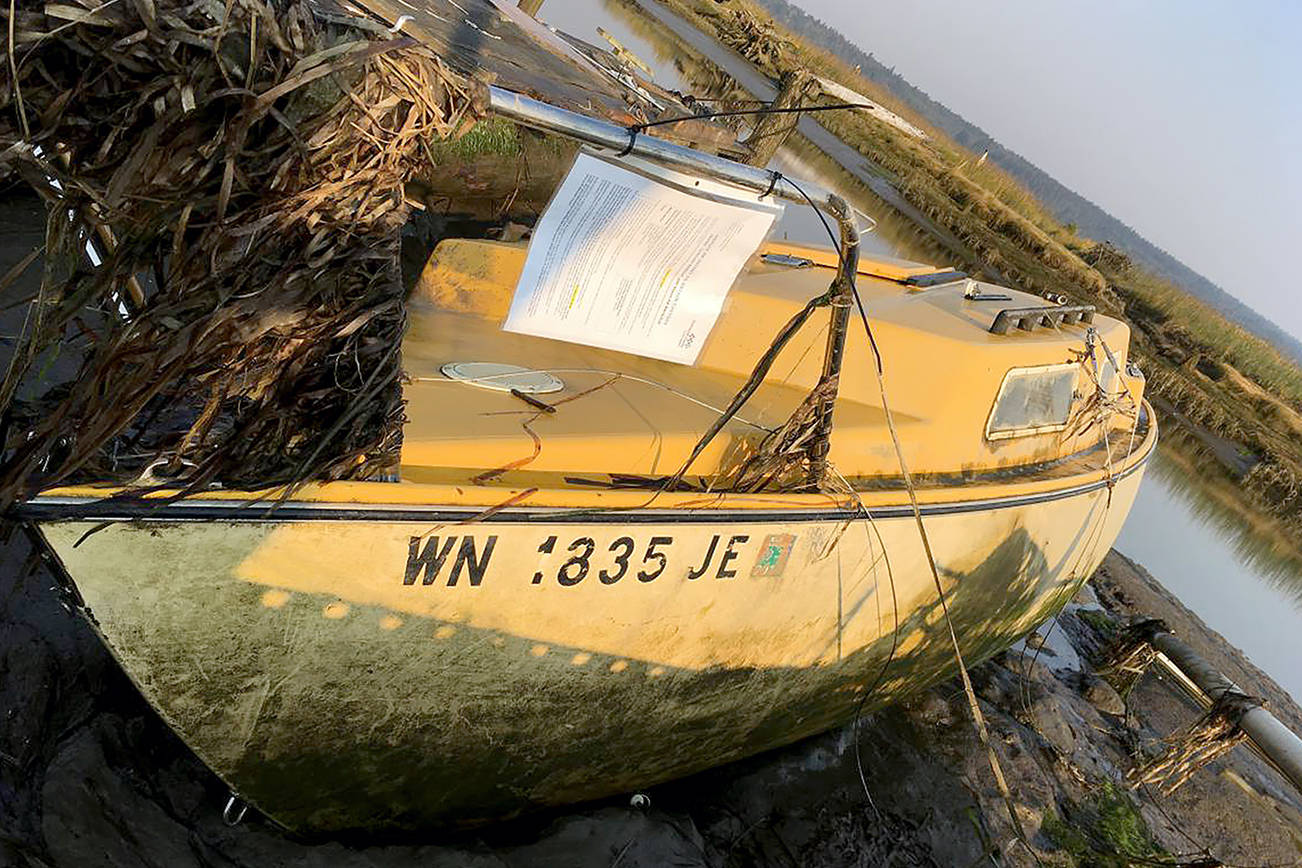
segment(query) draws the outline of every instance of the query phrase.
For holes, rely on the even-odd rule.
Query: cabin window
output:
[[[1107,394],[1112,394],[1117,387],[1118,373],[1111,360],[1105,359],[1100,366],[1099,380],[1099,384],[1103,392]]]
[[[1012,369],[1005,375],[987,425],[986,437],[992,440],[1032,435],[1062,430],[1066,426],[1071,410],[1074,395],[1077,367],[1069,364]]]

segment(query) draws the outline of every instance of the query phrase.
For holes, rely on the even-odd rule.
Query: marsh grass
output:
[[[516,157],[523,151],[520,129],[512,122],[502,117],[491,117],[477,123],[458,139],[433,141],[429,145],[429,152],[435,164],[463,163],[482,156]]]
[[[424,166],[423,142],[457,137],[479,114],[468,83],[423,46],[334,16],[300,0],[268,6],[256,0],[233,0],[218,11],[177,0],[99,5],[93,22],[50,28],[48,10],[32,0],[8,4],[9,40],[0,42],[0,63],[15,79],[0,87],[0,178],[21,177],[59,205],[48,210],[44,274],[14,345],[0,397],[8,443],[0,469],[0,508],[60,481],[139,480],[142,469],[158,459],[175,470],[168,478],[186,493],[207,490],[211,483],[254,490],[304,481],[372,477],[392,472],[398,462],[403,421],[400,344],[405,323],[398,243],[410,212],[404,186]],[[73,373],[60,384],[47,380],[49,361],[59,349],[73,353]],[[112,238],[100,247],[104,267],[86,268],[86,239],[111,226]],[[232,45],[246,46],[237,64]]]
[[[1260,386],[1283,400],[1296,409],[1302,409],[1302,370],[1273,345],[1227,319],[1205,302],[1193,297],[1168,281],[1139,269],[1132,268],[1125,275],[1116,275],[1115,282],[1122,283],[1155,309],[1179,324],[1203,347],[1216,354],[1219,359],[1232,365]]]

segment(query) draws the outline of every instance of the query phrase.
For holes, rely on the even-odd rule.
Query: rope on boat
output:
[[[985,750],[995,781],[1012,823],[1017,839],[1037,863],[1041,863],[1039,855],[1030,843],[1020,819],[976,696],[954,627],[938,568],[917,500],[916,489],[909,470],[887,395],[884,364],[860,295],[851,275],[850,281],[853,297],[873,353],[874,367],[885,418],[897,460],[909,497],[913,515],[926,556],[977,735]],[[1083,416],[1088,423],[1072,433],[1077,437],[1098,424],[1105,449],[1105,468],[1108,496],[1089,549],[1097,545],[1111,505],[1115,477],[1108,426],[1115,407],[1114,398],[1102,385],[1094,347],[1095,337],[1101,343],[1118,379],[1121,375],[1114,354],[1092,327],[1087,333],[1086,352],[1079,355],[1083,368],[1087,359],[1092,367],[1085,367],[1095,387],[1091,395],[1091,403],[1077,411],[1078,420]],[[1128,390],[1121,390],[1134,409],[1130,442],[1125,458],[1130,456],[1138,414],[1138,408]],[[1084,582],[1087,576],[1081,576],[1079,581]]]
[[[783,425],[768,434],[761,442],[757,451],[741,463],[728,486],[730,490],[745,492],[762,491],[791,472],[793,463],[802,464],[811,440],[818,432],[819,413],[827,400],[835,397],[839,378],[832,377],[820,381],[807,395]]]
[[[881,552],[880,559],[884,564],[890,590],[892,609],[891,647],[875,678],[863,688],[855,708],[852,730],[857,773],[864,793],[870,806],[879,819],[883,817],[874,800],[865,774],[859,734],[863,711],[868,701],[884,681],[898,651],[900,622],[897,591],[888,551],[871,513],[863,502],[859,493],[829,460],[827,467],[830,474],[855,503],[858,512],[866,521],[865,531],[874,581],[874,596],[878,601],[877,621],[880,629],[881,620],[880,595],[876,593],[877,587],[876,569],[878,558],[874,553],[873,541],[874,535]],[[841,620],[838,616],[838,634],[841,627]]]
[[[728,406],[699,439],[679,469],[660,486],[660,491],[673,490],[680,483],[698,457],[759,388],[781,351],[799,331],[816,309],[830,303],[836,290],[835,284],[821,295],[813,298],[782,327],[767,349],[757,362],[747,380],[734,396]],[[820,382],[813,391],[817,390],[824,384]]]
[[[978,738],[985,749],[997,787],[1004,802],[1018,840],[1039,863],[1039,857],[1029,840],[1013,801],[1012,795],[990,737],[989,730],[977,699],[955,630],[939,571],[926,529],[923,522],[914,484],[905,457],[887,397],[884,370],[859,293],[855,287],[854,296],[878,361],[874,368],[876,374],[885,417],[898,462],[908,493],[912,511],[944,617],[946,627]]]
[[[1073,570],[1081,564],[1093,561],[1111,507],[1116,475],[1114,470],[1110,429],[1112,415],[1120,408],[1131,421],[1128,442],[1122,461],[1128,461],[1133,453],[1134,440],[1138,424],[1139,406],[1124,384],[1113,394],[1102,386],[1095,350],[1096,344],[1101,345],[1114,371],[1119,371],[1116,358],[1102,336],[1092,327],[1087,330],[1084,352],[1074,351],[1080,366],[1094,386],[1084,405],[1075,405],[1061,436],[1064,441],[1081,435],[1097,424],[1100,428],[1100,438],[1105,450],[1104,470],[1108,494],[1104,508],[1090,535],[1088,544],[1081,547]],[[1020,696],[1024,722],[1039,732],[1031,711],[1031,693],[1027,673],[1037,662],[1046,644],[1041,644],[1035,651],[1029,667],[1025,665],[1027,648],[1023,646],[1020,661]],[[1055,610],[1044,635],[1046,641],[1057,627],[1061,615],[1071,598],[1088,579],[1088,575],[1081,575],[1071,595],[1064,595],[1062,602]],[[1061,334],[1061,328],[1054,322],[1053,328]]]

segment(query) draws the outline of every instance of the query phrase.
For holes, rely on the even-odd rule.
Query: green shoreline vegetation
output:
[[[917,140],[861,112],[821,112],[817,121],[867,158],[914,208],[963,243],[967,269],[996,271],[1009,284],[1026,291],[1063,293],[1128,321],[1132,327],[1132,356],[1147,376],[1149,395],[1157,401],[1165,423],[1187,427],[1213,448],[1197,449],[1205,465],[1219,468],[1223,482],[1234,483],[1252,514],[1269,517],[1287,536],[1302,534],[1302,369],[1275,347],[1177,286],[1137,266],[1120,250],[1080,235],[1074,226],[1062,224],[1020,183],[993,163],[967,151],[831,52],[812,45],[779,24],[754,0],[657,0],[743,55],[773,79],[801,67],[868,96],[928,132],[927,141]],[[634,0],[616,0],[680,48],[694,86],[717,86],[727,80],[719,70],[649,17]],[[797,150],[816,150],[801,138]]]

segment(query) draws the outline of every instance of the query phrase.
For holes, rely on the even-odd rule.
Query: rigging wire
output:
[[[868,700],[881,685],[898,651],[899,637],[899,617],[897,591],[892,570],[884,541],[871,513],[864,504],[858,492],[840,472],[829,462],[827,466],[838,478],[855,499],[856,511],[866,519],[881,548],[891,593],[893,617],[892,642],[888,655],[873,681],[861,694],[854,713],[852,732],[857,772],[865,795],[874,812],[880,820],[881,812],[877,807],[866,780],[859,734],[863,710]],[[843,254],[840,241],[823,212],[817,206],[802,186],[790,178],[786,178],[818,216],[840,260]],[[774,171],[774,182],[783,177],[781,173]],[[852,275],[850,281],[853,289],[854,283]]]
[[[1098,374],[1098,366],[1093,341],[1086,341],[1091,365],[1085,366],[1085,356],[1081,360],[1082,366],[1093,382],[1105,419],[1101,422],[1102,436],[1107,447],[1105,468],[1110,480],[1113,475],[1108,426],[1112,414],[1118,411],[1112,400],[1124,395],[1131,404],[1131,412],[1119,411],[1131,420],[1127,449],[1121,460],[1127,462],[1133,453],[1133,444],[1139,416],[1139,407],[1134,404],[1133,397],[1123,384],[1114,395],[1107,393]],[[1146,783],[1140,782],[1140,786],[1150,802],[1172,828],[1197,849],[1196,856],[1215,860],[1217,864],[1232,865],[1214,856],[1209,846],[1195,839],[1168,811]],[[1095,334],[1116,376],[1120,379],[1121,369],[1114,354],[1102,335]],[[1094,849],[1123,858],[1135,859],[1131,854],[1123,853],[1101,841],[1092,840],[1091,845]],[[1111,504],[1110,496],[1090,548],[1095,550],[1102,536],[1101,527],[1109,512]],[[1045,636],[1046,640],[1058,622],[1066,604],[1056,612]],[[1131,699],[1129,694],[1122,700],[1129,715]],[[1034,666],[1043,648],[1043,644],[1033,657],[1030,665]],[[1274,868],[1274,866],[1235,866],[1235,868]],[[1152,861],[1147,864],[1174,865],[1179,863]],[[1025,710],[1029,695],[1023,690],[1023,706]],[[1025,688],[1026,667],[1022,666],[1022,677]],[[1024,664],[1026,651],[1025,645],[1021,655]],[[1038,732],[1033,720],[1030,725]],[[1173,857],[1183,860],[1182,856]]]
[[[751,115],[767,115],[813,113],[827,111],[851,109],[876,109],[880,107],[870,103],[840,103],[818,106],[774,108],[771,102],[760,108],[709,112],[703,114],[687,115],[644,122],[629,125],[627,129],[634,135],[652,127],[670,124],[688,120],[709,120],[717,118]]]
[[[965,663],[959,650],[942,589],[925,530],[922,524],[910,476],[905,463],[886,398],[882,358],[868,319],[860,294],[852,279],[851,286],[855,302],[872,350],[882,395],[884,412],[894,443],[913,507],[915,516],[933,575],[960,668],[964,688],[978,729],[978,735],[986,748],[994,773],[1020,841],[1037,863],[1043,864],[1038,854],[1029,843],[1011,802],[1011,795],[1008,790],[996,757],[991,747],[982,716],[977,705]],[[881,817],[869,790],[863,769],[859,738],[859,727],[862,709],[870,695],[876,690],[896,652],[898,637],[898,623],[897,619],[891,652],[872,687],[861,696],[855,715],[853,729],[857,767],[860,780],[871,807]],[[840,251],[840,245],[829,224],[804,190],[792,178],[786,179],[817,212],[834,246]],[[1101,530],[1111,506],[1111,485],[1109,485],[1108,500],[1098,525],[1091,548],[1096,547],[1102,535]],[[1103,434],[1107,450],[1105,470],[1110,480],[1114,478],[1111,450],[1105,426]],[[1136,407],[1132,418],[1133,422],[1130,432],[1130,442],[1123,461],[1129,458],[1133,451],[1133,441],[1139,413]],[[1210,855],[1210,850],[1203,846],[1176,824],[1172,823],[1194,846],[1202,846],[1202,852]],[[888,558],[886,562],[888,576],[891,580],[892,599],[894,604],[895,588]],[[1045,639],[1061,617],[1062,607],[1053,616],[1051,625]],[[1110,348],[1103,346],[1115,371],[1117,366]],[[860,509],[871,519],[870,515],[854,491]],[[1036,652],[1032,665],[1037,661],[1042,649],[1043,645]],[[1167,862],[1152,861],[1147,864],[1160,865],[1172,864]],[[1102,392],[1102,385],[1095,376],[1095,386]],[[1131,855],[1117,852],[1116,855],[1134,859]],[[1158,805],[1160,811],[1170,820],[1169,815]],[[1025,656],[1025,648],[1022,653],[1023,663]],[[885,550],[883,542],[883,555]]]
[[[581,374],[588,373],[612,376],[658,388],[717,414],[723,414],[725,410],[662,382],[618,371],[595,368],[530,368],[532,372],[555,374]],[[412,382],[445,383],[451,384],[455,383],[464,384],[459,381],[444,377],[419,376],[411,378]],[[773,433],[774,429],[735,414],[731,417],[747,425],[767,433]],[[509,373],[485,375],[477,378],[483,380],[503,379],[517,375],[513,372]]]
[[[804,189],[799,184],[789,177],[785,176],[780,172],[774,171],[773,175],[774,185],[780,179],[785,179],[804,199],[815,212],[828,235],[839,259],[843,256],[840,240],[837,234],[833,232],[831,226],[822,210],[818,207]]]
[[[1011,817],[1018,832],[1021,842],[1038,862],[1042,864],[1038,855],[1026,839],[1018,819],[1011,804],[1010,795],[1002,778],[997,759],[994,755],[988,740],[988,734],[983,734],[984,726],[980,716],[979,708],[975,704],[970,681],[967,675],[966,666],[958,649],[956,639],[954,639],[955,652],[959,663],[963,682],[975,719],[978,723],[978,733],[987,749],[997,781],[1001,784],[1001,789]],[[892,649],[885,664],[870,689],[863,694],[856,709],[853,727],[857,768],[861,784],[871,807],[880,817],[880,813],[871,795],[863,769],[861,751],[859,741],[859,728],[862,710],[867,700],[877,688],[884,677],[887,668],[895,655],[898,641],[898,611],[896,611],[896,626],[893,634]],[[932,559],[929,545],[917,511],[917,505],[908,471],[901,452],[889,408],[886,404],[886,397],[883,383],[882,394],[884,411],[897,450],[902,472],[905,477],[923,541],[937,584],[937,588],[951,634],[953,640],[953,630],[943,592],[935,574],[936,566]],[[856,305],[873,353],[880,384],[883,374],[881,354],[873,333],[860,295],[852,280],[851,286]],[[839,240],[832,230],[825,217],[798,183],[789,178],[785,179],[794,187],[818,214],[835,248],[840,253]],[[1130,440],[1123,461],[1128,460],[1133,453],[1133,441],[1138,423],[1139,409],[1135,408],[1133,414],[1126,414],[1131,416]],[[1108,514],[1111,501],[1111,486],[1109,486],[1109,498],[1096,529],[1098,533],[1091,535],[1095,538],[1091,544],[1092,549],[1096,547],[1102,535],[1101,530]],[[1105,469],[1110,481],[1114,476],[1113,465],[1110,442],[1106,442]],[[1210,854],[1210,850],[1195,840],[1177,824],[1171,823],[1179,830],[1183,836],[1197,847],[1201,847],[1203,853]],[[887,574],[891,581],[892,598],[895,603],[895,590],[893,576],[890,569],[889,559],[886,560]],[[1109,347],[1105,343],[1104,348],[1114,369],[1117,370],[1115,359]],[[871,520],[871,516],[855,492],[858,508]],[[1056,626],[1062,612],[1061,607],[1053,617],[1049,632]],[[1096,375],[1094,381],[1097,389],[1101,392],[1103,386]],[[1032,666],[1038,659],[1043,646],[1035,651],[1036,653],[1032,661]],[[1148,864],[1167,865],[1172,863],[1153,861]],[[838,477],[853,491],[844,477],[837,473]],[[1170,820],[1169,815],[1158,805],[1159,810]],[[1115,855],[1131,858],[1129,854],[1115,853]],[[1106,426],[1102,436],[1107,441]],[[1026,649],[1023,649],[1022,657],[1024,662]],[[880,531],[877,537],[881,543]],[[885,549],[883,544],[883,555],[885,555]],[[876,527],[873,523],[873,530],[876,531]]]
[[[866,779],[862,755],[860,732],[862,715],[868,699],[874,695],[882,683],[898,651],[899,639],[899,615],[897,591],[892,568],[885,543],[871,513],[863,503],[862,498],[845,477],[829,461],[828,468],[854,496],[857,510],[867,521],[867,528],[873,532],[868,537],[870,557],[872,557],[872,535],[876,537],[886,571],[891,596],[893,626],[891,636],[891,646],[886,658],[874,679],[862,692],[855,708],[852,727],[852,735],[857,771],[861,785],[870,806],[880,821],[882,815],[873,798]],[[875,571],[876,558],[872,558]]]
[[[907,464],[887,395],[882,357],[855,281],[855,274],[848,275],[850,289],[874,357],[874,369],[882,402],[883,413],[909,497],[913,515],[931,573],[962,682],[979,740],[986,749],[990,766],[1018,840],[1038,864],[1043,864],[1037,852],[1031,845],[1014,805],[1011,793],[991,741],[988,728],[978,702],[954,627],[939,570],[922,517],[915,488]],[[801,190],[801,194],[809,201],[809,196]],[[799,184],[791,182],[799,190]]]
[[[1098,521],[1090,534],[1087,546],[1083,546],[1076,560],[1075,567],[1093,561],[1112,505],[1112,487],[1115,479],[1108,426],[1111,418],[1112,405],[1097,373],[1097,363],[1091,329],[1086,338],[1086,346],[1092,367],[1085,364],[1086,357],[1083,353],[1079,363],[1095,387],[1095,396],[1104,418],[1100,424],[1101,434],[1105,449],[1105,463],[1103,468],[1108,482],[1108,495]],[[1071,599],[1067,597],[1054,613],[1040,645],[1032,656],[1030,667],[1025,666],[1028,645],[1024,644],[1019,659],[1020,679],[1019,696],[1026,719],[1033,730],[1040,732],[1031,716],[1030,708],[1031,698],[1028,671],[1037,664],[1043,650]],[[1088,580],[1088,576],[1081,576],[1072,595]],[[1115,360],[1109,349],[1108,354],[1116,371]],[[1130,457],[1131,450],[1129,446],[1123,462]],[[1092,420],[1081,434],[1094,425]],[[1131,427],[1131,444],[1135,427]],[[1062,334],[1056,323],[1053,327]]]

